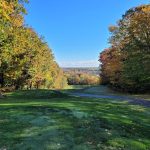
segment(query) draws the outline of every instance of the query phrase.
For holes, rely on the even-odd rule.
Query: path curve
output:
[[[134,104],[141,105],[146,107],[150,107],[150,101],[142,99],[137,98],[133,98],[126,96],[112,95],[97,95],[93,94],[79,93],[75,92],[73,93],[69,93],[70,96],[86,97],[91,98],[101,98],[116,99],[126,101],[127,101],[132,104]]]

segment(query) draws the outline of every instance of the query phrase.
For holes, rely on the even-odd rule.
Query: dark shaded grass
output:
[[[69,96],[66,94],[55,90],[39,89],[38,90],[36,89],[34,90],[19,90],[16,92],[10,93],[9,96],[11,98],[24,99],[22,98],[31,99],[45,99],[52,98],[56,97],[54,98],[60,98],[61,96],[61,98]]]
[[[46,95],[51,95],[49,94],[54,92],[46,90],[47,94],[43,95],[45,91],[21,91],[9,94],[7,98],[0,100],[0,149],[21,150],[42,150],[40,149],[49,150],[58,150],[56,149],[65,150],[99,150],[103,149],[110,150],[114,150],[118,149],[123,150],[148,150],[150,146],[150,130],[149,109],[141,106],[134,105],[130,105],[126,102],[121,102],[117,100],[103,99],[84,98],[74,97],[69,97],[63,94],[57,97],[53,96],[47,98]],[[39,94],[41,96],[39,99]]]

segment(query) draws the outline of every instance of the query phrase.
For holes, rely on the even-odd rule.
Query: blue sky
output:
[[[108,47],[108,39],[110,35],[108,31],[108,25],[114,25],[121,17],[124,12],[130,8],[142,4],[148,4],[149,0],[30,0],[30,3],[26,6],[28,14],[25,18],[26,24],[34,28],[36,32],[40,35],[44,36],[46,41],[50,47],[53,51],[56,60],[61,67],[91,67],[99,65],[98,58],[99,54],[103,49]]]

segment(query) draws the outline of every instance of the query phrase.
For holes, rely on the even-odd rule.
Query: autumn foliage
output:
[[[24,25],[24,19],[23,15],[27,13],[24,7],[24,3],[29,1],[25,0],[0,0],[0,83],[2,88],[7,86],[8,87],[13,87],[16,89],[27,87],[28,89],[33,88],[61,88],[66,85],[66,80],[63,74],[63,72],[59,67],[55,61],[51,50],[46,43],[43,38],[39,37],[37,33],[33,29],[28,27]]]
[[[124,91],[133,92],[144,92],[150,90],[150,5],[143,5],[128,10],[122,17],[122,19],[118,21],[117,25],[109,27],[109,29],[112,35],[111,36],[109,41],[110,41],[111,46],[103,51],[100,55],[101,69],[101,75],[103,83],[108,84],[109,84],[117,89],[120,89]]]
[[[98,76],[96,75],[82,72],[72,71],[68,71],[70,72],[65,72],[65,75],[67,79],[69,85],[98,85],[100,82],[100,80]]]

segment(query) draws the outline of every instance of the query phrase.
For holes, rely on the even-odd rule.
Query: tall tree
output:
[[[150,87],[150,65],[149,67],[150,61],[150,5],[142,5],[128,10],[122,18],[118,23],[117,26],[112,26],[109,28],[112,34],[110,41],[112,48],[109,49],[109,55],[108,53],[104,51],[101,55],[102,65],[102,74],[108,79],[110,84],[114,85],[114,84],[122,88],[123,89],[127,89],[127,90],[136,92],[137,91],[145,91],[149,89]],[[114,69],[113,71],[114,65],[114,60],[117,62],[119,67],[121,63],[121,68],[119,68],[120,72],[119,79],[115,84],[114,80],[117,75],[115,71]],[[114,54],[111,59],[107,59],[107,61],[106,61],[102,59],[103,55],[106,55],[107,58],[109,58],[110,53],[116,54],[118,53],[120,58],[121,59],[117,60],[118,57]],[[109,72],[107,68],[112,71],[113,72]],[[112,81],[112,77],[113,75],[113,79]],[[111,49],[113,48],[114,50]]]
[[[39,37],[37,33],[33,29],[28,27],[24,25],[24,17],[23,17],[26,12],[24,8],[24,4],[28,0],[0,0],[0,83],[2,87],[6,86],[13,87],[17,89],[24,87],[33,88],[62,88],[62,84],[65,81],[62,70],[59,67],[55,61],[53,56],[52,51],[44,40],[43,38]]]

